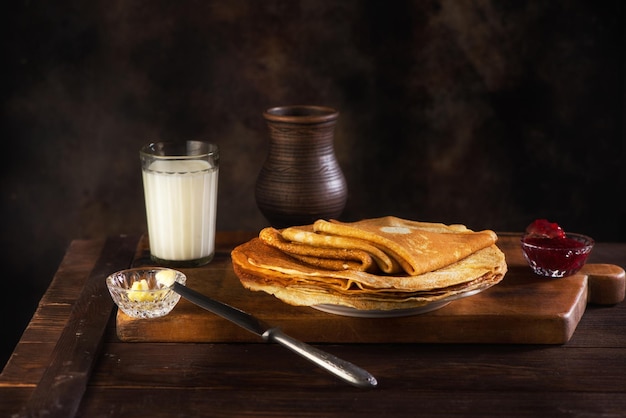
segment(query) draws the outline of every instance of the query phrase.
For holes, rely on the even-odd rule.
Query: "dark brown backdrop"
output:
[[[587,233],[601,240],[626,241],[624,102],[624,7],[620,1],[591,2],[582,0],[478,1],[445,0],[376,2],[352,1],[77,1],[61,0],[53,2],[16,1],[3,13],[2,116],[2,265],[6,272],[2,312],[6,323],[3,344],[10,350],[72,239],[145,231],[138,148],[149,140],[202,138],[216,142],[222,150],[218,221],[220,229],[257,229],[266,224],[254,204],[253,186],[266,152],[267,136],[261,113],[267,107],[286,104],[317,104],[335,106],[341,113],[336,134],[336,151],[351,190],[343,220],[391,214],[412,219],[463,223],[474,229],[521,230],[536,217],[548,217],[570,230]]]

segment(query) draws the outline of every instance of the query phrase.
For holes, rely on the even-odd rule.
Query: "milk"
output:
[[[206,160],[156,160],[142,170],[149,238],[151,254],[153,258],[169,261],[199,260],[210,261],[214,253],[218,175],[218,167],[212,167]]]

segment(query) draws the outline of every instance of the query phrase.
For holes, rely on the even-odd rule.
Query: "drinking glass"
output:
[[[183,141],[179,142],[154,142],[143,146],[140,151],[151,259],[161,265],[173,267],[194,267],[209,263],[214,256],[219,164],[219,151],[217,145],[202,141]]]

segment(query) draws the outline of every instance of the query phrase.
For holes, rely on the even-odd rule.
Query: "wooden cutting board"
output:
[[[593,283],[597,302],[617,303],[624,298],[624,270],[614,265],[589,265],[579,274],[560,279],[545,279],[534,275],[523,259],[517,236],[501,236],[498,245],[506,254],[509,271],[499,284],[477,295],[454,301],[435,311],[411,316],[392,318],[359,318],[334,315],[311,308],[288,305],[268,294],[248,291],[242,287],[232,269],[228,250],[218,254],[210,265],[193,269],[181,269],[187,276],[187,286],[199,292],[245,311],[301,340],[313,343],[504,343],[527,344],[563,344],[571,338],[585,310]],[[165,317],[153,319],[134,319],[118,311],[116,321],[118,338],[128,342],[261,342],[261,338],[182,299],[172,312]],[[139,251],[145,259],[147,248]]]

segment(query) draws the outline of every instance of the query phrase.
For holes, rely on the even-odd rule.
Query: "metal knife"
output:
[[[172,289],[184,298],[197,305],[232,322],[261,337],[267,342],[274,342],[283,346],[354,386],[362,388],[373,388],[377,386],[377,381],[375,377],[365,370],[353,364],[324,351],[320,350],[287,335],[278,328],[267,325],[252,315],[219,301],[212,299],[189,288],[175,281]]]

